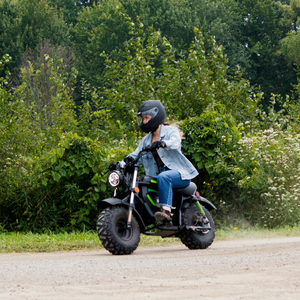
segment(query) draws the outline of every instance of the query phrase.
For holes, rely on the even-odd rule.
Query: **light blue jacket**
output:
[[[173,170],[177,170],[181,175],[181,180],[188,180],[193,178],[197,176],[198,172],[189,160],[182,154],[181,149],[181,139],[179,131],[176,127],[164,125],[161,125],[160,136],[159,141],[164,141],[167,147],[163,148],[159,148],[157,152],[162,161],[169,169]],[[143,155],[139,161],[139,163],[143,163],[145,170],[146,174],[150,176],[156,176],[159,174],[157,165],[150,151]],[[145,147],[151,145],[152,137],[151,133],[143,137],[135,151],[128,155],[135,159],[140,151]]]

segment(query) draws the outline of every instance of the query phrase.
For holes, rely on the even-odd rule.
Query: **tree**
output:
[[[18,72],[21,61],[21,57],[24,52],[30,53],[36,51],[39,44],[44,41],[48,40],[55,44],[68,44],[69,42],[68,29],[65,24],[62,14],[58,13],[57,8],[49,5],[47,0],[22,0],[11,2],[5,0],[0,3],[0,43],[1,41],[0,55],[9,54],[12,58],[9,68],[12,72],[14,77]]]
[[[78,23],[74,26],[73,37],[76,50],[77,62],[77,66],[81,75],[96,87],[98,87],[101,82],[101,76],[104,69],[104,59],[99,55],[104,51],[113,55],[117,59],[124,48],[123,44],[129,38],[127,27],[125,21],[120,16],[116,9],[119,4],[118,0],[113,0],[109,1],[106,1],[97,6],[85,8],[83,10],[78,17]]]
[[[91,7],[100,3],[101,3],[101,0],[85,0],[81,1],[67,0],[48,0],[49,4],[50,5],[56,7],[57,7],[58,11],[62,12],[64,16],[64,19],[68,26],[74,25],[77,23],[77,19],[78,15],[83,9],[84,8]]]
[[[21,37],[23,45],[23,50],[33,49],[35,50],[39,43],[44,40],[49,40],[55,44],[59,43],[66,42],[68,38],[68,31],[65,25],[65,22],[61,14],[60,15],[55,7],[49,5],[46,0],[20,0],[18,7],[18,16],[20,19],[20,27]]]
[[[138,15],[146,28],[152,26],[161,31],[162,36],[167,38],[179,54],[180,53],[187,54],[190,45],[194,37],[193,32],[194,27],[197,27],[202,33],[206,42],[211,36],[215,39],[217,44],[223,46],[230,62],[229,68],[235,69],[237,65],[244,67],[248,64],[247,54],[243,46],[239,41],[242,22],[238,8],[238,3],[234,0],[198,0],[194,1],[188,0],[166,0],[160,1],[156,0],[152,1],[146,0],[141,1],[135,0],[130,1],[122,1],[122,4],[128,14],[134,19]]]
[[[138,19],[136,24],[125,14],[125,18],[132,37],[128,42],[125,51],[127,55],[125,61],[114,61],[104,53],[106,69],[104,75],[105,85],[98,101],[102,101],[102,109],[111,109],[113,117],[131,126],[133,115],[141,103],[148,99],[160,99],[168,110],[168,115],[176,120],[182,120],[190,116],[196,116],[200,114],[209,106],[213,111],[215,103],[221,103],[240,121],[251,117],[251,110],[256,103],[255,96],[251,95],[251,90],[248,82],[242,78],[238,71],[232,78],[228,78],[227,71],[227,60],[223,53],[223,48],[217,45],[213,38],[206,42],[209,46],[205,48],[204,38],[198,28],[194,29],[194,39],[189,48],[188,56],[176,59],[174,49],[169,41],[165,38],[161,38],[160,32],[152,29],[146,34],[143,30],[143,24]],[[162,60],[161,66],[156,67],[158,58]],[[161,42],[163,47],[161,51]]]
[[[282,23],[282,15],[279,2],[275,2],[271,0],[241,0],[240,7],[244,21],[242,35],[241,39],[251,56],[251,64],[244,74],[244,75],[253,85],[260,86],[265,95],[265,99],[264,104],[267,105],[271,93],[282,94],[289,94],[293,84],[296,83],[296,75],[293,69],[288,63],[284,55],[279,53],[280,46],[279,42],[288,32],[289,28]]]
[[[116,6],[122,6],[135,23],[137,15],[144,25],[146,31],[152,26],[160,30],[162,36],[168,39],[176,50],[176,58],[181,54],[188,55],[188,49],[193,39],[193,28],[196,27],[203,33],[205,42],[213,35],[217,44],[223,46],[230,62],[229,68],[232,74],[238,65],[245,69],[249,64],[247,51],[243,45],[239,40],[240,36],[240,29],[242,22],[237,9],[237,4],[235,0],[212,0],[214,1],[202,0],[193,1],[187,0],[131,0],[121,1],[113,0],[102,2],[96,6],[86,8],[78,15],[78,22],[75,26],[73,33],[74,42],[77,50],[78,64],[79,72],[87,79],[91,81],[93,85],[98,86],[102,81],[102,74],[104,67],[104,60],[98,55],[103,51],[111,54],[113,59],[118,60],[123,57],[123,52],[125,48],[124,42],[129,39],[127,26],[120,16],[116,12]]]
[[[290,33],[280,41],[281,45],[281,52],[286,55],[287,59],[290,64],[295,64],[299,70],[300,66],[300,57],[299,53],[300,45],[300,32],[299,28],[300,22],[300,0],[291,0],[289,4],[281,5],[281,8],[283,13],[283,17],[281,21],[284,24],[290,29]]]
[[[20,59],[22,50],[22,42],[20,37],[19,26],[18,12],[15,3],[7,0],[3,0],[5,1],[0,1],[0,57],[2,58],[3,55],[8,54],[12,57],[12,61],[9,62],[9,69],[13,72],[17,71],[20,63]],[[4,71],[0,71],[0,77],[4,77]]]

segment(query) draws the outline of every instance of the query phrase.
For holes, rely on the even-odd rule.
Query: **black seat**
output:
[[[191,195],[195,193],[197,189],[197,187],[195,183],[191,182],[188,186],[184,188],[174,189],[173,190],[174,192],[179,193],[186,195]]]

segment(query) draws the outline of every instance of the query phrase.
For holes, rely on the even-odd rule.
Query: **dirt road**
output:
[[[104,250],[61,253],[15,254],[0,254],[0,299],[51,299],[55,300],[68,299],[76,300],[107,299],[250,299],[300,299],[300,237],[288,238],[216,242],[207,250],[193,251],[189,250],[182,245],[156,248],[138,248],[134,254],[129,256],[113,256]]]

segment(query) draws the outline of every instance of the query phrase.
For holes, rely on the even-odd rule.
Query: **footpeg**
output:
[[[195,232],[200,232],[204,231],[211,230],[211,227],[208,225],[204,226],[186,226],[185,229],[187,230],[191,230]]]
[[[168,227],[168,228],[173,226],[172,220],[165,220],[164,223],[165,226]]]

